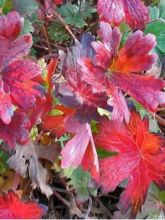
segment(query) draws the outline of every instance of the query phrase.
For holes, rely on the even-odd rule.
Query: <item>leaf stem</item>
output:
[[[60,14],[59,14],[55,11],[53,11],[54,16],[58,19],[65,28],[70,35],[73,39],[74,41],[78,41],[77,40],[75,36],[69,27],[65,22],[61,16]]]

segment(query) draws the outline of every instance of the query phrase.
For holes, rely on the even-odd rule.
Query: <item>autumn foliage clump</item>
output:
[[[0,47],[1,51],[0,68],[0,166],[0,219],[10,218],[25,219],[49,218],[53,204],[56,215],[53,218],[100,218],[92,211],[96,201],[103,202],[104,211],[110,213],[110,218],[157,218],[164,216],[165,208],[165,146],[164,129],[165,83],[164,79],[165,51],[165,5],[163,0],[157,1],[125,0],[85,1],[29,0],[10,1],[5,0],[0,3]],[[61,214],[57,208],[59,203],[67,207],[68,216]],[[107,197],[110,204],[114,203],[112,209],[100,199]]]

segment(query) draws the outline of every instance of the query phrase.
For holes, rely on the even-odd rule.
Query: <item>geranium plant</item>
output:
[[[65,218],[159,218],[165,216],[165,140],[164,136],[165,86],[164,75],[165,67],[165,5],[164,0],[147,1],[137,0],[104,0],[92,1],[80,0],[76,1],[38,0],[2,0],[0,4],[0,58],[0,187],[0,219]]]

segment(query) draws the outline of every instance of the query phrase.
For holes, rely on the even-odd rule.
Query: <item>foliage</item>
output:
[[[53,203],[58,208],[66,206],[68,215],[61,218],[93,218],[94,203],[98,201],[101,208],[113,218],[156,218],[164,216],[165,210],[165,143],[164,130],[165,82],[161,75],[165,67],[165,5],[164,0],[157,1],[127,0],[100,0],[96,1],[76,0],[72,1],[58,0],[0,0],[0,76],[0,190],[0,218],[47,218]],[[100,203],[100,198],[108,197],[108,205]]]

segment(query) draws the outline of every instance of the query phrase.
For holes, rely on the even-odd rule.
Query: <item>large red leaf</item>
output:
[[[113,151],[117,152],[117,156],[110,157],[100,160],[100,179],[96,181],[103,186],[104,192],[112,191],[124,180],[128,180],[127,188],[126,189],[121,196],[120,202],[121,208],[124,214],[128,214],[132,217],[134,217],[144,202],[147,192],[149,186],[152,181],[159,183],[165,182],[165,155],[161,148],[165,141],[158,136],[157,136],[148,132],[148,122],[146,119],[142,121],[140,117],[137,113],[133,112],[132,111],[130,123],[128,125],[124,125],[119,126],[112,122],[107,119],[103,120],[99,128],[100,133],[96,136],[95,140],[97,145],[109,151]]]
[[[4,124],[1,120],[0,123],[0,138],[6,142],[11,147],[15,147],[16,143],[22,144],[26,143],[29,139],[29,130],[30,123],[25,113],[23,112],[15,112],[10,123],[11,124]]]
[[[87,123],[80,124],[75,118],[69,118],[65,123],[66,130],[71,133],[75,133],[75,134],[66,144],[61,153],[62,157],[62,166],[63,168],[67,168],[71,167],[75,168],[81,165],[84,169],[90,171],[92,176],[95,178],[97,178],[99,174],[99,170],[97,153],[96,151],[94,142],[91,130],[90,125]]]
[[[157,79],[152,76],[148,76],[132,74],[125,74],[115,73],[115,74],[111,76],[111,80],[113,81],[115,85],[119,87],[124,91],[126,92],[136,100],[139,102],[149,110],[153,112],[157,110],[159,104],[160,105],[165,106],[165,94],[162,90],[164,89],[165,84],[163,80],[161,79]]]
[[[44,214],[44,210],[36,203],[32,201],[24,202],[19,199],[17,195],[13,192],[9,192],[6,194],[4,194],[0,196],[0,218],[3,219],[40,219]]]
[[[5,124],[9,124],[11,120],[13,113],[12,108],[12,104],[24,109],[28,109],[34,106],[35,102],[36,102],[36,98],[41,96],[41,86],[34,79],[41,74],[41,71],[35,62],[31,60],[27,59],[23,59],[25,55],[27,55],[32,44],[32,38],[30,34],[19,36],[23,25],[23,18],[20,17],[18,13],[13,11],[9,13],[5,16],[0,16],[0,48],[1,52],[0,57],[1,86],[1,100],[0,107],[1,111],[0,116],[2,120]]]
[[[124,46],[118,51],[121,35],[119,30],[116,26],[113,30],[109,24],[105,22],[101,22],[99,32],[98,30],[99,36],[102,42],[91,42],[94,48],[96,53],[93,59],[89,58],[82,58],[78,60],[80,66],[83,73],[82,76],[83,80],[89,84],[97,91],[101,92],[105,92],[111,98],[109,103],[113,108],[112,116],[113,120],[119,119],[121,122],[124,118],[127,123],[129,119],[128,109],[124,100],[124,98],[121,92],[122,91],[127,93],[134,98],[139,102],[146,108],[151,111],[156,111],[159,105],[165,105],[165,93],[161,91],[164,87],[164,81],[144,74],[144,71],[149,70],[156,61],[158,56],[150,51],[155,47],[156,43],[155,35],[147,34],[145,37],[141,31],[137,31],[131,34],[128,38]]]
[[[4,85],[4,90],[6,93],[10,93],[12,100],[14,104],[19,106],[19,107],[27,109],[34,106],[35,101],[37,96],[41,96],[41,92],[39,90],[39,84],[33,80],[36,76],[40,74],[40,70],[38,66],[33,62],[29,60],[19,60],[14,62],[2,71],[2,78]]]
[[[145,25],[149,20],[149,14],[147,8],[141,0],[107,0],[101,1],[103,0],[98,0],[98,12],[101,20],[112,23],[112,24],[119,25],[123,20],[133,29],[144,29]]]

